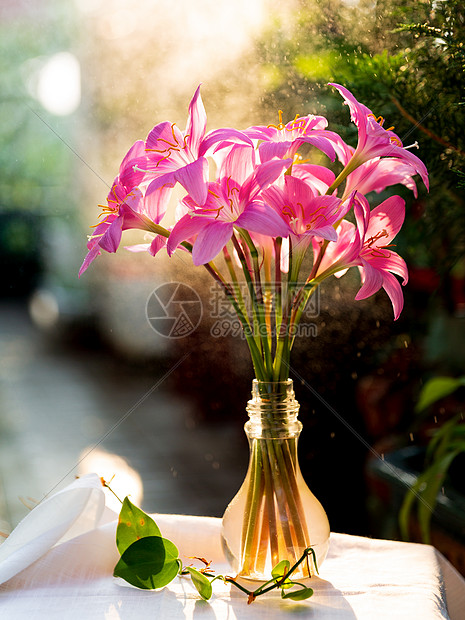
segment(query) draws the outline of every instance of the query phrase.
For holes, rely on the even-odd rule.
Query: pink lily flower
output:
[[[125,246],[125,249],[134,252],[141,252],[146,251],[154,257],[163,249],[166,249],[169,235],[165,236],[157,233],[150,243],[138,244],[131,246]],[[185,205],[183,201],[180,201],[177,206],[175,216],[178,221],[188,210],[187,206]],[[170,234],[173,226],[164,229]],[[193,243],[194,239],[192,237],[189,242]],[[181,245],[181,249],[184,249]]]
[[[281,258],[282,271],[287,272],[289,268],[289,252],[291,246],[294,258],[294,268],[298,270],[310,243],[315,236],[335,242],[337,240],[336,223],[347,214],[351,206],[351,201],[344,202],[335,196],[325,195],[317,195],[309,184],[300,178],[286,175],[282,186],[273,185],[263,192],[263,197],[281,216],[290,227],[289,242],[290,247],[283,243]]]
[[[329,132],[325,131],[328,122],[324,117],[311,115],[304,117],[297,117],[286,124],[282,124],[282,112],[279,110],[279,125],[253,126],[243,132],[250,138],[262,141],[258,148],[261,162],[268,161],[276,157],[281,158],[294,158],[299,148],[306,143],[314,146],[323,152],[334,162],[335,152]]]
[[[101,254],[101,250],[111,253],[116,252],[120,244],[123,230],[130,229],[139,229],[154,232],[154,224],[158,224],[165,213],[166,197],[171,188],[164,187],[146,197],[143,192],[145,188],[143,182],[137,188],[136,183],[143,181],[144,173],[134,166],[134,161],[141,161],[145,152],[145,147],[143,141],[137,141],[128,152],[121,163],[119,174],[115,179],[107,198],[107,205],[102,205],[102,214],[104,218],[96,227],[87,244],[88,252],[79,271],[79,276],[86,270],[94,259]]]
[[[387,157],[383,158],[376,158],[362,164],[347,176],[346,185],[344,191],[344,197],[355,191],[365,195],[373,191],[379,193],[383,191],[388,187],[397,184],[402,184],[412,191],[416,199],[418,193],[416,184],[412,177],[416,172],[410,163],[393,157]]]
[[[395,321],[399,316],[403,307],[403,296],[400,284],[393,274],[403,277],[403,286],[408,282],[408,270],[405,262],[398,254],[391,250],[393,240],[401,228],[405,215],[405,202],[400,196],[391,196],[370,212],[368,202],[364,196],[357,194],[354,205],[357,226],[343,219],[338,230],[339,235],[336,244],[329,244],[321,262],[316,276],[318,279],[333,274],[341,277],[351,266],[358,266],[361,273],[362,285],[355,298],[360,301],[376,293],[382,286],[388,295],[393,306]],[[315,261],[321,246],[321,242],[314,241],[313,245]]]
[[[409,163],[415,172],[420,175],[426,187],[429,188],[427,169],[420,159],[404,147],[398,135],[393,132],[392,128],[384,129],[382,125],[384,121],[381,117],[377,118],[369,108],[358,102],[354,96],[344,87],[335,83],[331,83],[340,93],[349,107],[352,120],[358,128],[358,143],[351,161],[351,167],[355,168],[360,165],[374,158],[384,156],[397,158]]]
[[[335,174],[329,169],[323,166],[304,163],[296,165],[294,161],[292,172],[292,176],[296,177],[303,180],[313,188],[319,195],[325,195],[328,189],[333,183],[335,179]]]
[[[289,228],[281,217],[261,199],[260,192],[265,189],[272,183],[292,164],[292,160],[274,160],[255,166],[255,152],[247,146],[235,145],[224,161],[218,181],[209,184],[207,199],[203,205],[198,205],[192,196],[187,196],[183,201],[190,211],[176,223],[170,235],[167,246],[168,254],[171,255],[181,242],[196,235],[193,246],[192,257],[194,265],[206,264],[218,254],[230,239],[236,227],[270,236],[288,236]]]
[[[310,185],[303,180],[286,174],[282,188],[274,185],[263,191],[263,197],[281,216],[287,223],[290,229],[290,237],[294,245],[301,244],[307,246],[313,236],[321,237],[330,241],[337,241],[337,235],[334,224],[346,215],[350,207],[350,204],[343,205],[341,200],[334,196],[317,196]]]
[[[149,194],[163,186],[174,186],[178,181],[198,205],[203,205],[207,198],[208,184],[208,161],[204,155],[214,146],[228,146],[235,143],[247,144],[253,147],[251,140],[245,136],[243,132],[233,129],[222,129],[213,131],[206,135],[207,117],[200,94],[200,85],[190,102],[187,123],[185,131],[178,130],[175,123],[163,122],[155,126],[148,135],[145,145],[148,160],[146,173],[155,179],[150,183],[148,190]]]

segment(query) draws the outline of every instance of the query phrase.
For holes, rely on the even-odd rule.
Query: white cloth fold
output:
[[[82,478],[78,478],[70,485],[40,502],[17,526],[0,547],[0,583],[6,581],[31,564],[58,543],[62,543],[83,533],[96,528],[102,516],[105,506],[105,500],[101,481],[96,474],[91,474]]]
[[[371,539],[332,533],[329,554],[319,573],[310,583],[315,592],[314,597],[302,602],[282,601],[278,592],[267,594],[248,606],[245,595],[218,580],[213,586],[214,594],[209,602],[201,601],[189,579],[177,578],[168,586],[158,591],[142,591],[123,585],[111,575],[119,557],[115,543],[116,520],[103,524],[103,490],[96,475],[88,475],[41,503],[20,524],[0,548],[0,618],[8,620],[143,620],[147,618],[226,620],[282,619],[297,615],[324,620],[365,619],[369,620],[414,619],[431,620],[441,618],[462,619],[465,594],[465,581],[432,546]],[[190,556],[200,556],[212,561],[213,569],[222,574],[230,573],[221,548],[221,521],[215,518],[174,515],[153,515],[163,534],[177,545],[184,564],[191,564]],[[448,615],[446,604],[446,592],[451,595]]]

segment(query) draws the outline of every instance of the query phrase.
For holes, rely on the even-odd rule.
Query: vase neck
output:
[[[247,408],[249,419],[244,428],[249,436],[260,436],[265,432],[276,432],[280,435],[287,432],[291,435],[298,435],[303,427],[297,417],[299,410],[299,404],[295,398],[292,379],[281,382],[269,382],[254,380],[252,386],[252,399],[248,401]]]

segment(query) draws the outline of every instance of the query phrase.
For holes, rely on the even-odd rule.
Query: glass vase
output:
[[[298,462],[297,443],[303,424],[297,419],[299,405],[295,398],[292,380],[276,383],[253,380],[252,398],[247,405],[249,419],[245,426],[250,448],[250,459],[247,474],[239,491],[225,511],[222,523],[222,541],[226,556],[237,576],[264,581],[270,579],[272,568],[281,560],[289,560],[292,567],[307,548],[312,547],[315,553],[318,568],[325,559],[329,545],[330,528],[326,513],[303,479]],[[313,557],[309,555],[309,562],[302,562],[294,574],[295,579],[310,577],[315,571]]]

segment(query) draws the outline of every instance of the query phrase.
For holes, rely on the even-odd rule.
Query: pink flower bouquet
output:
[[[365,299],[383,287],[392,302],[395,320],[403,308],[402,285],[408,281],[406,262],[392,249],[392,242],[404,222],[405,202],[400,196],[394,195],[371,208],[365,195],[399,183],[417,192],[413,176],[418,174],[428,188],[428,174],[422,161],[403,145],[401,139],[343,86],[332,84],[343,97],[358,131],[358,142],[355,148],[346,144],[338,134],[328,130],[325,117],[309,115],[284,123],[280,111],[278,124],[250,127],[242,131],[226,127],[206,133],[207,118],[198,87],[190,104],[185,132],[172,123],[164,121],[153,128],[145,141],[136,141],[124,158],[88,244],[88,252],[80,270],[81,275],[102,251],[115,252],[119,247],[124,229],[139,229],[154,235],[150,243],[134,246],[133,250],[145,250],[155,257],[162,249],[170,255],[179,250],[190,252],[194,266],[203,265],[224,291],[239,317],[250,351],[257,380],[282,381],[288,377],[289,359],[297,325],[310,298],[325,279],[332,275],[339,277],[352,267],[358,267],[362,284],[355,299]],[[169,228],[163,225],[172,190],[179,183],[187,193],[176,207],[175,224]],[[333,163],[330,168],[304,159],[301,152],[317,149]],[[242,293],[240,273],[247,286],[248,304]],[[310,269],[304,258],[308,255],[313,258]]]

